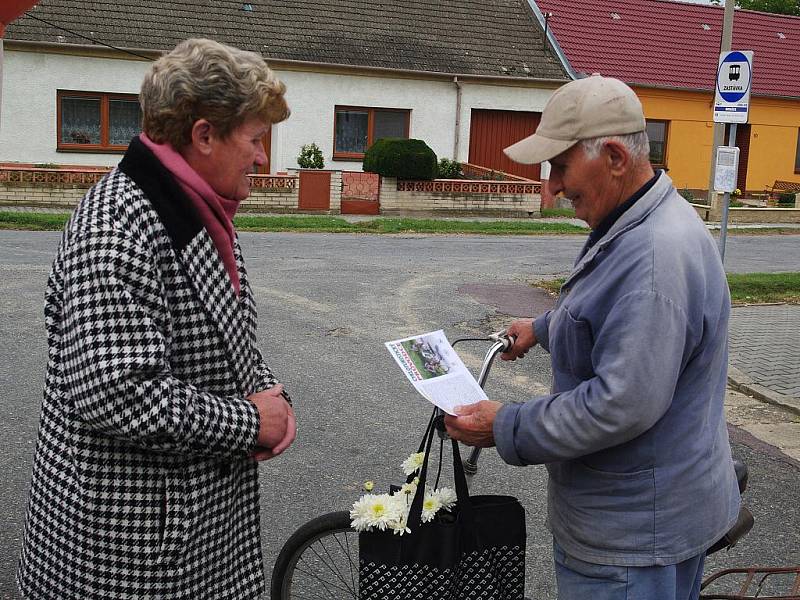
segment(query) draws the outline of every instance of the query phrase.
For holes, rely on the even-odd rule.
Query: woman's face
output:
[[[243,200],[249,195],[250,189],[248,174],[254,171],[254,166],[261,166],[267,163],[267,159],[262,141],[263,136],[269,131],[270,125],[257,117],[251,117],[231,132],[227,138],[221,139],[211,133],[209,140],[210,152],[207,157],[207,168],[201,174],[217,193],[223,197],[239,201]]]

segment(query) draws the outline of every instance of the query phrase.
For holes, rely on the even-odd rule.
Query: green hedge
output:
[[[437,158],[434,152],[424,141],[415,139],[389,138],[383,138],[374,143],[365,153],[363,164],[363,171],[377,173],[383,176],[394,177],[401,179],[413,179],[430,180],[436,178],[438,171]]]

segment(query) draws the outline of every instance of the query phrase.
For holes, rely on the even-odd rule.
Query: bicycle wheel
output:
[[[271,600],[330,599],[358,599],[358,533],[351,529],[349,512],[339,511],[322,515],[301,526],[284,545],[280,552],[273,569],[271,587]]]

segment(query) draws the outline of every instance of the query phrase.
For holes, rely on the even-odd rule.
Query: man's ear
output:
[[[625,173],[630,166],[631,158],[629,151],[623,144],[615,140],[610,140],[604,143],[604,149],[606,153],[609,169],[612,174],[619,176]]]
[[[192,127],[191,134],[192,145],[200,154],[208,156],[212,150],[212,146],[211,142],[213,135],[213,127],[211,123],[205,119],[200,119],[195,121]]]

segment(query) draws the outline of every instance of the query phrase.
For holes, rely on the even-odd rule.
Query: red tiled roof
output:
[[[619,78],[629,83],[663,87],[714,90],[724,14],[724,7],[660,0],[536,0],[540,10],[554,14],[548,24],[574,70],[580,73],[598,72]],[[753,95],[800,97],[800,18],[745,10],[735,10],[732,46],[733,50],[753,50]]]

